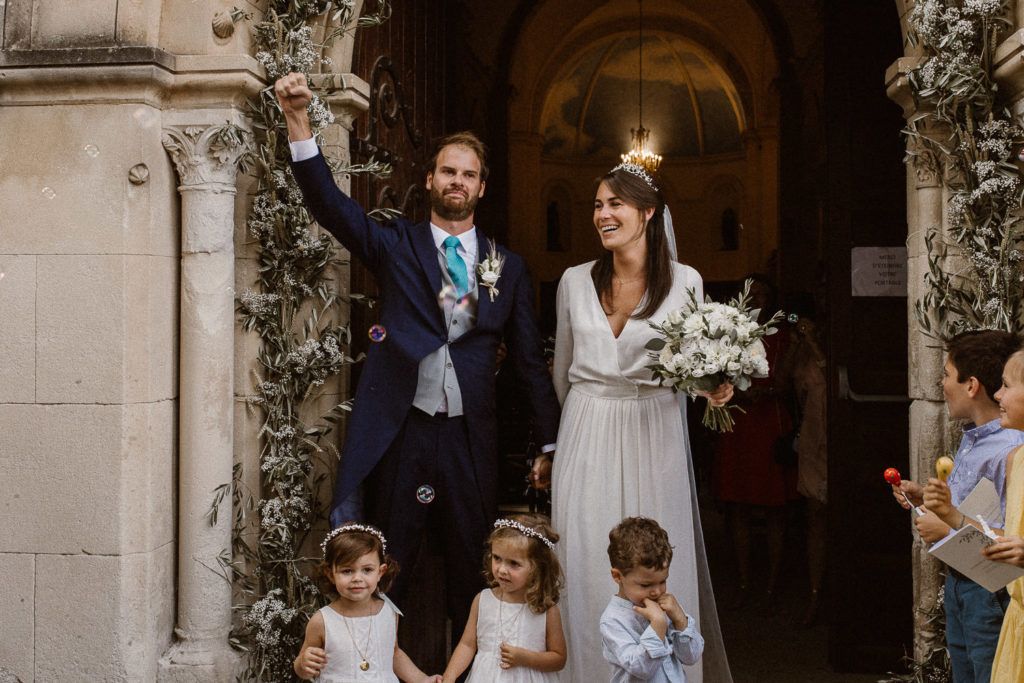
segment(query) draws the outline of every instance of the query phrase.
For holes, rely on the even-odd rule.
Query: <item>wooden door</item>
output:
[[[908,516],[896,508],[881,472],[892,465],[907,473],[909,461],[907,379],[907,296],[881,295],[881,288],[867,290],[869,295],[854,296],[851,274],[851,259],[868,260],[900,252],[906,241],[906,188],[900,108],[886,98],[883,76],[888,65],[902,54],[898,20],[893,3],[826,3],[826,62],[824,99],[827,124],[827,172],[826,223],[830,358],[829,365],[829,562],[828,573],[830,662],[840,671],[893,672],[910,646],[912,631],[911,537]],[[891,248],[887,251],[863,251],[874,248]]]
[[[449,65],[457,37],[445,36],[445,22],[452,2],[444,1],[435,3],[403,3],[382,26],[362,29],[357,33],[352,71],[370,84],[370,108],[357,119],[350,139],[353,163],[365,163],[372,159],[392,164],[392,173],[385,179],[359,175],[352,180],[352,195],[367,209],[382,207],[399,209],[407,220],[420,221],[429,218],[429,200],[424,184],[435,142],[449,132],[446,121]],[[406,567],[403,571],[413,571],[413,586],[430,586],[421,590],[411,589],[400,635],[401,646],[420,667],[433,673],[443,671],[450,645],[443,590],[443,560],[429,549],[440,547],[436,541],[425,543],[415,567]],[[377,321],[376,309],[359,306],[352,307],[353,352],[365,351],[369,343],[366,331]],[[377,286],[368,270],[353,262],[350,291],[377,296]],[[359,365],[353,371],[353,386],[359,379]]]

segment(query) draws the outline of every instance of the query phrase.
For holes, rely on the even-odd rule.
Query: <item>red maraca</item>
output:
[[[890,467],[885,470],[883,474],[885,481],[898,489],[902,480],[899,471],[895,468]],[[914,506],[904,492],[900,489],[900,493],[910,508],[920,515],[925,514],[920,509]]]
[[[899,487],[901,480],[901,476],[898,470],[895,468],[890,467],[885,470],[883,474],[884,480],[893,486]]]

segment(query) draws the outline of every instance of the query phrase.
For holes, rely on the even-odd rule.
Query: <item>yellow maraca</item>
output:
[[[941,456],[936,462],[936,472],[940,480],[945,483],[953,468],[953,460],[946,456]]]

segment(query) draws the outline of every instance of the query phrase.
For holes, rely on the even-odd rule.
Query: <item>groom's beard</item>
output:
[[[455,189],[449,186],[446,190],[447,194],[443,194],[440,189],[432,186],[430,194],[431,208],[441,218],[452,221],[461,221],[473,215],[480,195],[471,195],[463,188],[459,188],[461,192],[451,192]]]

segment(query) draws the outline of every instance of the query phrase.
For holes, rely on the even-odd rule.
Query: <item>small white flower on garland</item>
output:
[[[486,257],[477,264],[477,273],[479,277],[481,286],[486,287],[489,291],[490,301],[493,303],[499,291],[495,285],[500,277],[504,262],[505,257],[497,251],[496,243],[492,240],[488,240],[490,248]]]
[[[367,525],[352,523],[339,526],[328,533],[321,544],[322,551],[326,556],[326,546],[334,537],[342,533],[351,532],[361,532],[373,535],[380,541],[382,548],[382,554],[386,555],[387,551],[387,542],[382,532],[374,527]]]
[[[542,541],[549,549],[554,550],[554,543],[540,532],[524,525],[519,522],[505,518],[502,518],[495,521],[494,528],[501,528],[505,527],[514,529],[525,535]]]

